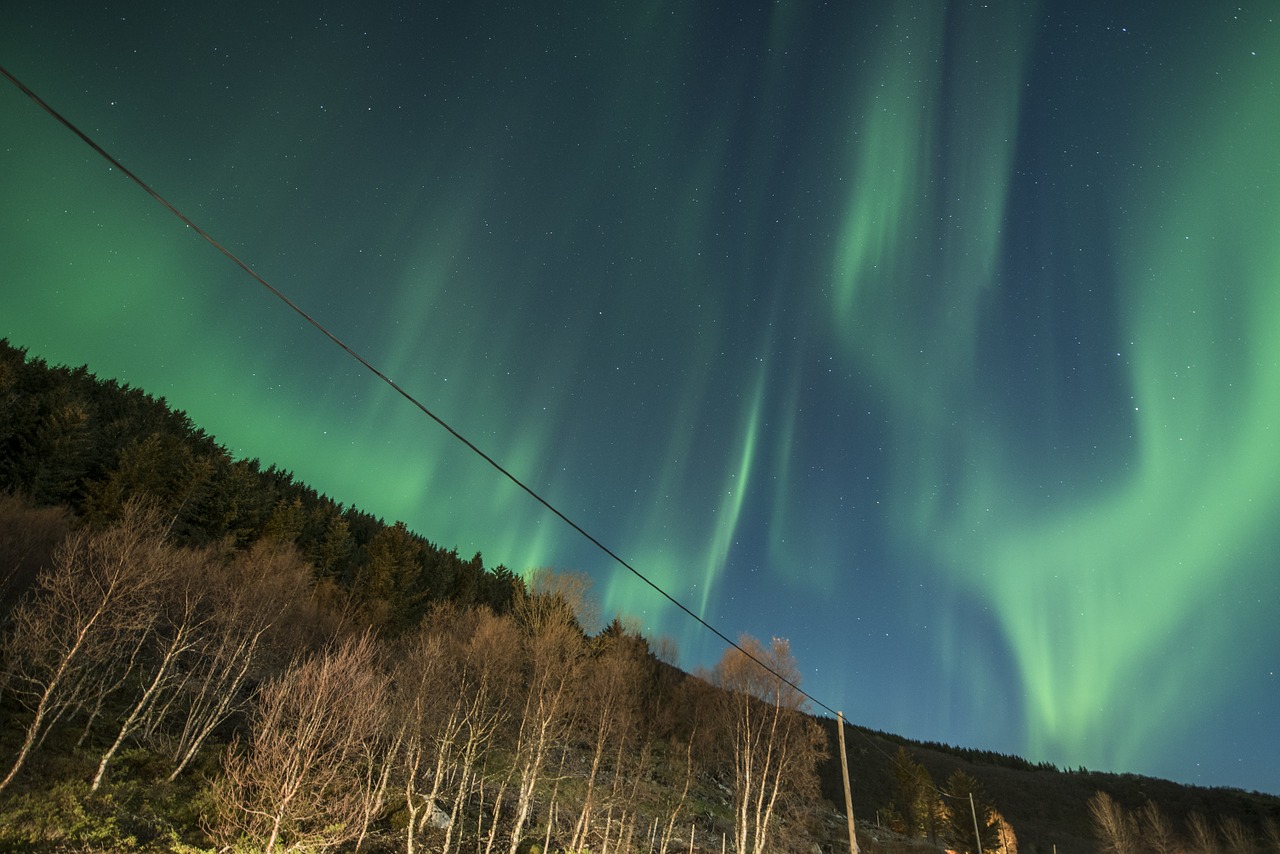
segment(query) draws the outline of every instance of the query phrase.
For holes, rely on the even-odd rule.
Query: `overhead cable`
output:
[[[223,245],[61,114],[1,65],[0,73],[41,108],[69,130],[217,250],[317,330],[500,473],[601,551],[729,646],[742,654],[817,706],[834,715],[836,711],[804,690],[799,685],[732,639],[662,588],[522,481],[379,369],[281,291],[267,281],[248,264]]]

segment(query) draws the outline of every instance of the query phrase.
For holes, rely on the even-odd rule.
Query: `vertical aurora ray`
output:
[[[763,400],[766,384],[763,368],[742,418],[741,427],[735,432],[741,445],[736,454],[736,465],[731,469],[723,486],[714,528],[702,565],[702,595],[698,613],[708,613],[712,594],[718,587],[717,581],[723,572],[739,526],[744,504],[753,487],[752,482]]]
[[[849,153],[850,191],[834,258],[834,308],[837,319],[864,316],[866,301],[874,298],[872,280],[880,281],[896,273],[919,226],[921,201],[927,187],[932,138],[930,131],[940,71],[929,62],[930,54],[940,47],[942,7],[918,17],[912,14],[914,3],[890,3],[893,11],[885,28],[892,33],[879,44],[882,52],[862,80],[856,106],[860,119],[856,131],[857,142]]]
[[[850,166],[850,188],[833,259],[833,318],[848,353],[887,391],[897,431],[907,431],[913,438],[900,442],[899,476],[915,481],[897,494],[915,506],[897,511],[900,516],[915,515],[918,528],[929,529],[946,462],[963,468],[967,461],[955,458],[956,425],[972,384],[981,299],[993,287],[1005,213],[1034,8],[1027,5],[1018,15],[935,6],[922,13],[917,3],[893,3],[878,63],[862,79]]]
[[[1018,13],[899,2],[892,5],[871,52],[876,61],[858,73],[848,156],[848,193],[832,258],[832,313],[835,335],[850,358],[884,395],[891,427],[892,486],[885,496],[891,525],[905,538],[932,542],[960,479],[978,466],[979,426],[964,415],[978,379],[975,360],[983,299],[995,285],[1035,10],[1028,4]]]

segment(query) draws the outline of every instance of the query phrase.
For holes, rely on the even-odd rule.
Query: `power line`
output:
[[[735,649],[811,702],[835,717],[838,725],[841,717],[837,711],[808,692],[728,636],[666,591],[527,485],[379,369],[223,245],[40,97],[1,65],[0,73],[39,106],[227,258],[331,341],[482,459],[597,548],[729,646]],[[894,760],[879,744],[860,728],[845,722],[887,759]],[[935,790],[944,796],[956,797],[934,785]]]
[[[835,716],[837,712],[726,635],[658,585],[514,475],[375,366],[224,246],[50,105],[1,65],[0,73],[41,108],[65,127],[232,262],[331,341],[509,480],[600,550],[729,646],[737,650],[814,704]]]

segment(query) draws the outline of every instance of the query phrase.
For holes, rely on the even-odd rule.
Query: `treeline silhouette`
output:
[[[181,546],[201,546],[225,541],[240,549],[267,536],[290,541],[314,568],[319,581],[353,598],[350,604],[382,622],[403,627],[416,624],[434,601],[481,604],[505,613],[522,587],[520,577],[505,566],[486,568],[479,553],[466,560],[455,550],[435,545],[398,522],[391,525],[353,507],[347,507],[294,480],[291,473],[252,460],[236,460],[182,412],[170,409],[166,401],[111,379],[100,380],[85,368],[52,367],[0,338],[0,392],[4,400],[4,416],[0,423],[0,491],[23,495],[37,506],[65,506],[94,526],[117,519],[127,497],[145,495],[166,519],[171,540]],[[31,579],[28,571],[8,580],[13,589],[0,589],[5,598],[13,598]]]

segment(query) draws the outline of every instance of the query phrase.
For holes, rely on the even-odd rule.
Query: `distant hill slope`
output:
[[[1100,849],[1089,817],[1088,800],[1098,791],[1106,792],[1127,810],[1138,810],[1148,799],[1159,805],[1182,833],[1187,815],[1198,813],[1216,823],[1236,817],[1256,836],[1260,849],[1250,852],[1231,852],[1225,840],[1219,854],[1257,854],[1270,848],[1270,854],[1280,854],[1280,848],[1266,838],[1267,821],[1280,824],[1280,797],[1235,789],[1195,787],[1133,774],[1114,774],[1084,770],[1060,770],[1048,765],[1035,765],[1018,757],[904,739],[898,736],[849,726],[846,735],[850,755],[855,814],[861,822],[875,822],[876,812],[892,801],[892,759],[899,747],[905,747],[940,786],[955,769],[965,770],[982,783],[990,799],[1017,832],[1019,854],[1089,854]],[[824,796],[837,805],[843,802],[838,756],[832,756],[820,770]],[[832,744],[836,743],[835,722],[823,717]]]

